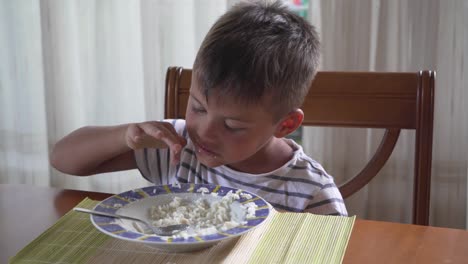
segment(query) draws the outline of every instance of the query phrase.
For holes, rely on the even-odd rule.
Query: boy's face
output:
[[[208,103],[205,96],[195,80],[196,79],[192,79],[192,85],[186,113],[186,120],[187,130],[192,141],[195,147],[197,157],[201,163],[209,167],[214,167],[222,165],[229,165],[233,168],[240,167],[246,167],[242,165],[255,163],[255,158],[263,151],[259,151],[273,138],[277,125],[273,123],[271,112],[267,112],[265,108],[260,103],[255,105],[245,106],[227,98],[219,98],[214,94],[209,96]]]

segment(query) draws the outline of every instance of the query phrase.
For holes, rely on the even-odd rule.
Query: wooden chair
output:
[[[319,72],[316,77],[302,107],[305,114],[303,125],[310,126],[354,127],[363,128],[385,128],[385,133],[377,150],[366,166],[353,178],[339,187],[344,198],[348,197],[364,187],[379,171],[388,159],[394,148],[402,129],[415,130],[414,177],[413,208],[413,224],[428,225],[429,221],[433,120],[435,71],[421,71],[412,73],[366,72]],[[191,70],[178,67],[170,67],[167,72],[166,79],[165,118],[184,118],[188,98],[191,79]]]

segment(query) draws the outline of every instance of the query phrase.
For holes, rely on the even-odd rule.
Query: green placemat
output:
[[[24,248],[15,256],[8,261],[11,263],[85,263],[88,257],[94,253],[106,241],[113,238],[96,230],[90,221],[89,216],[85,217],[80,217],[77,212],[70,211],[63,216],[51,227],[34,240]],[[87,198],[79,203],[79,207],[93,209],[98,202]]]
[[[169,253],[158,250],[148,245],[116,239],[101,233],[93,226],[88,215],[71,211],[58,220],[55,224],[24,248],[15,256],[10,259],[10,263],[177,263],[270,263],[341,263],[346,249],[355,219],[355,217],[323,216],[304,213],[278,213],[274,211],[264,224],[239,238],[221,242],[210,248],[196,252],[184,253]],[[98,202],[86,198],[77,206],[87,208],[93,208]]]
[[[344,217],[316,215],[305,213],[280,213],[275,216],[263,238],[261,240],[248,263],[341,263],[350,237],[355,217]]]

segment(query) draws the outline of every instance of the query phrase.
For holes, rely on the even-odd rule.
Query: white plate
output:
[[[242,190],[242,193],[250,195],[249,199],[241,197],[240,199],[233,202],[231,209],[235,216],[246,223],[236,227],[209,235],[201,236],[192,236],[185,238],[164,237],[155,235],[151,235],[140,232],[133,221],[93,215],[90,216],[92,222],[97,229],[106,234],[119,239],[147,244],[162,250],[176,252],[193,251],[211,246],[221,241],[239,236],[262,224],[270,214],[270,206],[265,200],[258,196],[249,192]],[[175,197],[189,198],[194,200],[202,196],[210,201],[214,201],[221,198],[231,191],[235,193],[238,189],[216,185],[198,184],[182,184],[178,185],[171,185],[151,186],[129,191],[109,197],[98,204],[94,209],[98,211],[134,216],[144,219],[149,220],[149,209],[153,206],[168,204]],[[240,206],[250,202],[255,203],[257,207],[255,211],[255,217],[245,218],[245,210]],[[210,194],[203,194],[199,192],[200,188],[206,188],[211,193],[217,193],[217,197]]]

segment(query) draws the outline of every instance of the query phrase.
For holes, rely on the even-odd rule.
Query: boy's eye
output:
[[[236,132],[241,131],[246,129],[244,128],[236,127],[232,127],[225,123],[224,124],[225,128],[229,131],[234,132]]]
[[[207,111],[203,108],[199,107],[192,107],[192,110],[197,113],[204,113]]]

